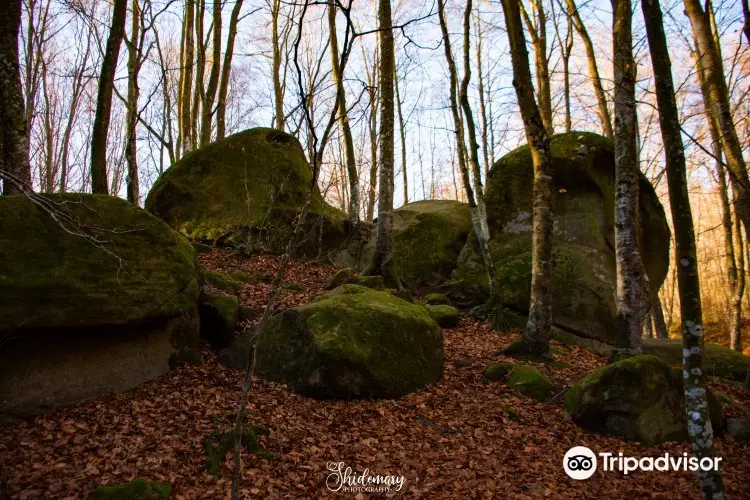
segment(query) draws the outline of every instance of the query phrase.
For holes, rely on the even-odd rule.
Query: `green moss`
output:
[[[118,485],[104,486],[99,487],[89,496],[89,500],[169,500],[171,496],[171,485],[167,483],[161,483],[143,478],[137,478],[130,482]]]
[[[288,291],[295,292],[300,292],[304,290],[304,286],[298,283],[292,282],[282,285],[282,288]]]
[[[41,195],[56,209],[67,230],[89,236],[68,233],[49,215],[22,196],[0,196],[0,329],[64,327],[125,325],[158,319],[196,316],[198,296],[198,270],[195,250],[188,241],[152,215],[124,200],[108,196],[84,194]],[[181,346],[198,346],[197,321],[191,332],[186,323],[174,341]]]
[[[432,319],[443,328],[454,328],[458,325],[459,319],[459,311],[455,308],[449,305],[428,305],[427,308]]]
[[[515,364],[511,363],[502,362],[493,364],[487,367],[483,373],[486,379],[493,381],[499,381],[504,380],[509,373],[515,368]]]
[[[529,365],[517,365],[506,379],[509,386],[513,387],[522,394],[542,402],[551,399],[557,387],[540,373],[537,368]]]
[[[744,383],[750,366],[750,357],[725,347],[714,344],[706,343],[704,347],[703,358],[703,365],[705,374]],[[682,365],[682,345],[681,340],[667,339],[643,339],[643,353],[657,356],[670,365]]]
[[[240,290],[243,288],[243,284],[230,277],[222,273],[214,271],[204,270],[203,272],[204,282],[220,290],[228,292],[235,292]]]
[[[680,370],[673,371],[660,359],[654,356],[643,355],[629,358],[599,368],[575,384],[565,396],[565,408],[577,424],[587,429],[620,436],[626,439],[643,441],[648,444],[656,444],[666,441],[683,440],[687,438],[682,380]],[[709,405],[711,420],[718,434],[723,427],[723,418],[720,406],[709,390]]]
[[[356,275],[356,271],[352,268],[345,268],[337,271],[331,280],[326,284],[325,289],[330,290],[334,289],[344,284],[351,283],[355,279]]]
[[[445,294],[439,293],[432,293],[424,296],[424,303],[431,305],[451,305],[451,301]]]
[[[212,251],[214,247],[198,242],[193,242],[192,244],[195,249],[198,253],[208,253]]]
[[[326,398],[341,398],[397,397],[436,381],[442,373],[443,351],[441,330],[423,307],[409,303],[384,292],[350,284],[342,286],[325,294],[312,303],[290,310],[271,318],[263,330],[259,348],[265,355],[258,358],[258,373],[272,379],[288,383],[294,390],[303,394]]]
[[[233,450],[236,433],[234,429],[230,429],[224,431],[211,433],[204,441],[204,451],[206,455],[206,465],[209,472],[217,478],[220,476],[221,468],[228,452]],[[268,456],[259,442],[258,437],[270,435],[268,429],[260,426],[253,425],[243,430],[243,434],[241,438],[241,443],[248,453],[256,454],[262,457]]]
[[[514,421],[518,421],[520,420],[520,416],[518,412],[511,407],[509,406],[504,406],[502,409],[503,413],[507,415],[510,420]]]
[[[159,177],[149,193],[145,205],[147,209],[190,238],[252,249],[281,248],[292,224],[304,204],[312,177],[312,171],[306,160],[300,142],[290,134],[267,128],[257,128],[244,131],[211,143],[187,154]],[[327,226],[337,226],[345,219],[345,215],[324,202],[316,188],[311,201],[308,220],[312,223],[322,216]]]

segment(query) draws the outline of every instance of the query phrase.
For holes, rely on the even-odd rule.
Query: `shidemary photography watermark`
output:
[[[406,480],[404,476],[398,475],[386,475],[374,474],[367,468],[360,472],[347,465],[345,462],[328,462],[326,467],[329,473],[326,479],[326,485],[329,490],[333,492],[358,493],[377,493],[400,492],[404,486]]]
[[[568,476],[577,480],[584,480],[589,478],[596,472],[599,462],[604,472],[617,471],[626,475],[632,472],[669,471],[718,471],[722,460],[722,457],[705,457],[701,458],[688,455],[687,451],[680,455],[672,455],[665,453],[657,457],[637,457],[627,456],[622,453],[603,452],[595,453],[590,448],[583,446],[576,446],[567,451],[563,458],[563,468]]]

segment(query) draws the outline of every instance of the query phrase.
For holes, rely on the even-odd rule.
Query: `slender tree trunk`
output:
[[[744,296],[746,283],[745,264],[745,254],[744,250],[745,246],[740,219],[736,215],[734,221],[737,240],[737,250],[736,254],[737,270],[737,282],[732,294],[731,313],[732,314],[730,326],[730,348],[739,352],[743,352],[742,335],[743,320],[742,313],[742,300]],[[735,214],[737,213],[736,200],[736,196],[734,197],[735,207]]]
[[[586,28],[579,14],[574,0],[566,0],[570,16],[584,46],[587,57],[590,77],[598,105],[598,112],[603,133],[608,138],[613,139],[614,137],[610,115],[604,90],[601,81],[596,60],[596,52],[594,46]]]
[[[236,0],[235,4],[230,17],[229,30],[227,44],[225,52],[222,72],[220,81],[217,108],[217,139],[225,138],[226,130],[226,106],[233,54],[239,19],[239,15],[242,8],[243,0]]]
[[[493,298],[496,291],[496,272],[489,246],[489,232],[486,220],[486,212],[480,212],[478,201],[482,187],[481,180],[472,186],[469,162],[469,155],[457,96],[458,84],[458,73],[452,50],[445,10],[444,0],[438,0],[438,11],[446,60],[448,65],[450,78],[450,106],[453,117],[457,148],[456,153],[463,186],[470,212],[472,224],[488,278],[490,293]],[[471,28],[467,25],[471,10],[471,0],[466,5],[464,20],[464,68],[466,72],[467,59],[469,51],[467,30]],[[464,105],[463,98],[468,88],[470,72],[461,84],[461,104]],[[472,151],[476,161],[471,168],[478,170],[477,147]],[[471,145],[476,146],[476,136],[469,140]],[[469,129],[471,134],[474,125],[472,119]],[[470,107],[467,118],[472,116]]]
[[[613,21],[614,46],[615,106],[614,154],[615,158],[615,230],[617,281],[616,303],[617,309],[617,323],[616,340],[613,356],[614,360],[641,354],[641,334],[644,316],[648,306],[648,282],[639,251],[637,237],[639,188],[640,174],[637,157],[636,136],[635,81],[635,62],[633,58],[631,25],[632,21],[631,4],[629,0],[612,0],[614,14]]]
[[[191,143],[191,149],[197,149],[199,142],[198,121],[201,114],[201,106],[205,99],[205,85],[204,81],[206,62],[206,56],[207,42],[204,38],[204,30],[205,0],[197,0],[195,21],[196,37],[195,43],[197,51],[197,56],[195,76],[195,84],[194,95],[192,99],[192,106],[190,127]]]
[[[531,297],[528,322],[520,342],[514,342],[506,351],[514,353],[526,353],[544,356],[549,355],[549,340],[552,318],[551,295],[553,214],[553,187],[549,136],[536,103],[527,54],[518,0],[503,0],[503,8],[510,47],[514,78],[513,82],[524,124],[527,141],[531,151],[534,172],[533,199],[532,267]]]
[[[520,0],[519,3],[520,11],[527,25],[529,33],[531,37],[534,50],[534,54],[536,77],[538,89],[538,108],[543,122],[549,137],[554,133],[551,94],[551,87],[547,54],[546,19],[546,15],[541,0],[531,0],[533,11],[535,17],[533,21],[527,13]]]
[[[0,104],[0,163],[0,169],[15,177],[20,182],[31,186],[31,175],[29,161],[29,141],[20,73],[18,38],[21,21],[21,0],[11,0],[4,8],[4,13],[0,18]],[[3,185],[3,195],[22,194],[21,189],[13,183],[5,181]]]
[[[370,165],[368,195],[368,201],[366,217],[367,222],[372,223],[374,218],[374,211],[376,194],[378,166],[377,155],[378,140],[377,131],[377,112],[379,107],[378,88],[376,84],[378,76],[379,52],[376,48],[372,64],[372,71],[367,73],[368,79],[368,90],[370,114],[369,125],[370,153]],[[363,47],[363,58],[366,60]]]
[[[705,12],[698,0],[683,0],[687,15],[690,21],[695,41],[698,61],[705,80],[705,88],[704,99],[719,129],[721,146],[726,160],[727,169],[733,184],[737,187],[737,200],[738,214],[743,223],[746,239],[750,231],[750,182],[742,153],[742,149],[733,120],[726,82],[723,75],[721,58],[712,32],[709,13]]]
[[[743,26],[743,32],[745,35],[748,44],[750,44],[750,2],[747,0],[742,0],[742,8],[744,21]]]
[[[92,131],[91,152],[91,170],[92,192],[96,194],[109,194],[106,159],[108,135],[115,75],[120,46],[124,36],[127,5],[127,0],[115,0],[112,21],[104,55],[99,81],[96,110]]]
[[[128,171],[127,178],[127,200],[137,205],[139,201],[139,181],[137,157],[137,122],[139,91],[138,81],[140,66],[140,30],[141,12],[137,0],[132,0],[131,35],[128,45],[128,87],[126,121],[126,140],[125,153]]]
[[[684,152],[672,78],[671,63],[658,0],[642,0],[642,4],[656,85],[656,91],[660,122],[666,157],[666,167],[671,210],[675,232],[676,255],[683,337],[683,374],[688,431],[695,456],[714,458],[713,433],[709,416],[705,382],[702,364],[703,338],[701,300],[695,235],[689,197]],[[724,488],[720,472],[699,471],[702,495],[706,499],[724,499]]]
[[[192,119],[191,110],[192,99],[193,67],[195,63],[194,52],[194,26],[195,0],[186,0],[184,12],[185,16],[184,25],[184,32],[185,38],[183,67],[181,69],[183,73],[182,80],[181,103],[180,101],[182,119],[181,126],[181,155],[183,156],[191,151],[193,142],[191,133]]]
[[[222,27],[222,0],[213,0],[213,22],[212,63],[207,86],[205,93],[205,98],[202,106],[200,146],[208,144],[211,140],[213,110],[218,86],[221,69]]]
[[[360,211],[359,188],[359,179],[356,164],[356,157],[353,138],[349,122],[345,90],[340,68],[338,38],[336,28],[336,8],[335,4],[329,4],[328,8],[330,39],[330,45],[332,64],[332,74],[337,93],[338,118],[344,141],[344,147],[347,176],[349,183],[349,200],[348,213],[350,222],[353,228],[358,224]],[[277,108],[277,118],[279,112],[283,113],[283,109]],[[283,118],[281,124],[283,130]],[[280,124],[277,119],[277,126]]]
[[[652,312],[651,312],[653,320],[656,338],[663,339],[669,338],[667,325],[665,323],[664,315],[661,301],[657,293],[652,302]]]
[[[555,10],[555,3],[554,0],[551,4],[554,23],[556,36],[561,52],[561,58],[563,65],[563,95],[565,111],[565,132],[571,132],[572,128],[571,106],[570,99],[570,77],[569,64],[574,42],[573,33],[573,22],[569,13],[566,15],[566,36],[564,40],[560,34],[560,22]]]
[[[654,330],[652,324],[652,316],[651,312],[648,312],[645,317],[644,321],[644,325],[643,334],[644,338],[650,339],[654,338]]]
[[[379,0],[378,24],[380,37],[380,136],[378,214],[375,249],[372,260],[365,274],[382,275],[388,286],[401,287],[391,262],[391,230],[393,211],[394,175],[394,95],[395,51],[392,24],[391,5],[390,0]]]
[[[483,47],[483,36],[481,26],[480,11],[477,9],[476,20],[477,42],[476,54],[477,64],[477,71],[478,89],[480,110],[481,124],[482,150],[483,157],[484,175],[486,181],[489,177],[490,164],[489,155],[487,109],[484,85],[484,80],[482,59]]]
[[[273,49],[272,62],[273,74],[275,114],[274,116],[275,128],[283,131],[285,127],[285,118],[283,106],[283,91],[280,72],[282,60],[278,27],[281,0],[272,0],[272,41]],[[329,9],[334,8],[333,4],[329,4]],[[331,35],[334,36],[334,30]]]
[[[399,124],[401,155],[401,169],[402,173],[404,205],[408,204],[409,200],[408,193],[408,180],[405,133],[405,124],[402,111],[402,103],[400,95],[398,71],[394,71],[394,80],[396,96],[396,104]]]
[[[171,164],[175,163],[179,157],[175,151],[173,140],[172,125],[172,110],[169,74],[167,70],[167,62],[164,56],[162,49],[158,30],[154,27],[154,34],[162,78],[162,93],[163,97],[162,124],[162,134],[165,138],[167,149]],[[163,173],[163,168],[161,168],[162,158],[160,155],[160,174]],[[178,130],[181,130],[179,116],[178,118]],[[178,82],[178,94],[182,85]],[[177,106],[179,115],[180,106]]]

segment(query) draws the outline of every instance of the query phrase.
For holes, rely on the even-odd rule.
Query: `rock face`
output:
[[[725,347],[709,343],[705,343],[703,354],[703,364],[705,373],[710,376],[714,376],[744,383],[750,372],[750,357]],[[682,341],[673,339],[643,339],[642,346],[644,354],[658,356],[671,366],[682,364]]]
[[[195,240],[233,246],[250,251],[278,251],[283,247],[296,219],[305,202],[313,172],[306,160],[300,142],[292,135],[273,129],[255,128],[230,136],[193,151],[169,168],[155,183],[146,201],[146,209],[189,238]],[[317,252],[318,232],[322,225],[325,245],[337,245],[343,238],[345,214],[324,202],[316,186],[310,205],[305,233],[309,236],[299,243],[298,254],[314,256]]]
[[[552,294],[553,324],[577,335],[614,344],[615,323],[614,184],[614,161],[612,143],[603,137],[591,133],[573,132],[554,136],[551,141],[555,191]],[[511,311],[525,315],[529,306],[531,277],[532,199],[533,171],[529,148],[524,146],[499,159],[490,172],[486,194],[488,222],[492,239],[490,244],[497,271],[501,304]],[[669,232],[663,209],[650,183],[641,177],[639,244],[653,294],[657,292],[667,273],[669,250]],[[487,281],[475,238],[470,236],[460,255],[454,277],[461,280],[464,293],[480,302],[487,298]]]
[[[653,356],[644,355],[629,358],[603,367],[590,374],[573,386],[565,396],[565,408],[579,426],[594,431],[619,436],[629,440],[637,440],[652,445],[668,441],[683,441],[688,439],[681,370],[672,370],[663,360]],[[709,406],[712,424],[715,433],[721,432],[725,426],[720,404],[709,390]]]
[[[443,346],[442,331],[422,306],[411,304],[389,294],[356,285],[344,285],[324,295],[314,302],[284,312],[272,318],[263,331],[258,350],[257,372],[264,377],[289,384],[297,393],[320,398],[348,399],[357,398],[396,398],[434,383],[440,378],[443,368]],[[240,340],[232,346],[240,352],[249,352]]]
[[[63,406],[105,393],[126,390],[163,374],[176,364],[198,360],[198,275],[195,251],[188,241],[152,215],[121,199],[97,195],[70,194],[43,196],[41,202],[57,211],[56,216],[67,230],[78,234],[69,234],[47,213],[21,196],[0,196],[0,365],[0,413],[6,416],[23,416]]]
[[[233,339],[236,326],[238,322],[239,310],[238,298],[233,295],[214,295],[213,294],[201,294],[199,306],[200,322],[200,334],[202,338],[206,339],[213,348],[225,348]]]
[[[425,200],[408,204],[394,211],[392,230],[393,262],[396,273],[408,286],[413,287],[436,285],[445,282],[455,268],[458,256],[465,243],[472,226],[468,204],[450,200]],[[367,266],[372,256],[375,244],[375,231],[365,234],[365,241],[353,241],[347,249],[338,253],[333,259],[339,267],[356,267],[361,269]]]

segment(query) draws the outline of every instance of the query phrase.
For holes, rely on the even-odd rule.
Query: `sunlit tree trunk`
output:
[[[29,158],[28,136],[24,105],[23,92],[21,86],[18,38],[21,21],[21,0],[11,0],[4,8],[4,13],[0,18],[0,104],[0,163],[0,169],[7,172],[17,178],[20,182],[30,185],[31,181]],[[18,194],[22,191],[11,182],[5,181],[3,185],[3,195]]]
[[[239,16],[243,4],[243,0],[236,0],[230,18],[228,37],[225,51],[219,88],[217,108],[217,139],[225,138],[226,130],[226,106],[228,91],[235,41],[237,34],[237,28],[239,21]]]
[[[580,37],[585,49],[588,63],[590,77],[597,102],[599,116],[603,134],[612,140],[614,136],[610,115],[604,90],[601,81],[596,60],[596,52],[594,46],[586,28],[580,16],[574,0],[566,0],[570,17]]]
[[[390,0],[379,0],[378,26],[380,37],[380,135],[379,172],[378,212],[375,249],[372,260],[364,274],[373,274],[382,275],[387,285],[401,288],[391,263],[391,230],[393,213],[394,171],[394,91],[395,53]]]
[[[115,0],[110,30],[103,59],[99,80],[95,118],[92,129],[91,154],[91,172],[92,192],[96,194],[109,194],[106,159],[107,149],[107,141],[110,119],[115,75],[120,46],[124,36],[127,6],[127,0]]]
[[[193,67],[195,62],[194,53],[194,26],[195,0],[186,0],[184,11],[185,18],[184,23],[184,58],[181,70],[183,74],[182,81],[181,102],[180,102],[182,118],[180,136],[181,134],[181,155],[183,156],[192,149],[192,140],[191,133],[192,119],[191,110],[192,99]]]
[[[202,104],[200,146],[204,146],[211,141],[213,109],[217,91],[221,69],[222,27],[222,4],[221,0],[213,0],[212,62],[207,87],[204,100]]]
[[[699,458],[714,457],[713,432],[709,415],[706,389],[702,363],[703,339],[701,300],[695,235],[689,198],[684,151],[672,77],[670,58],[658,0],[642,0],[642,4],[655,79],[658,108],[666,159],[666,168],[673,225],[675,230],[676,255],[682,325],[683,347],[683,375],[688,431],[695,456]],[[699,472],[702,496],[706,499],[724,499],[724,488],[720,471],[700,471]]]
[[[141,45],[140,27],[141,21],[141,11],[137,0],[133,0],[131,16],[131,32],[130,39],[127,44],[128,50],[128,89],[126,109],[126,140],[125,153],[128,171],[127,176],[127,199],[137,205],[139,201],[139,182],[137,152],[137,130],[139,87],[138,80],[141,63],[140,59]]]
[[[560,33],[560,20],[555,8],[554,0],[551,4],[556,36],[561,53],[561,59],[563,66],[563,95],[565,111],[565,132],[571,132],[572,128],[571,106],[570,97],[570,58],[572,54],[574,40],[573,35],[573,22],[570,15],[566,15],[566,37],[563,39]]]
[[[629,0],[612,0],[614,14],[613,18],[614,88],[615,115],[614,144],[615,168],[615,241],[617,277],[616,297],[617,317],[617,329],[613,360],[641,354],[641,334],[644,316],[648,307],[648,283],[639,251],[637,237],[639,187],[640,175],[637,157],[636,138],[635,79],[635,63],[632,50],[632,19],[631,4]]]
[[[534,17],[533,21],[524,8],[523,3],[519,0],[520,11],[527,26],[534,50],[534,57],[537,86],[538,108],[548,135],[552,135],[554,131],[552,111],[551,88],[547,50],[546,21],[546,15],[541,0],[530,0]]]
[[[477,77],[479,100],[481,123],[481,132],[483,161],[485,180],[489,177],[490,164],[488,136],[487,101],[485,94],[482,58],[483,48],[483,33],[481,27],[480,11],[477,9],[476,20],[477,44],[476,52],[477,66]]]
[[[444,0],[438,0],[438,11],[442,34],[445,55],[450,77],[450,105],[453,118],[456,141],[456,154],[467,203],[468,203],[474,232],[485,267],[491,296],[494,297],[496,290],[496,272],[489,246],[489,231],[486,219],[486,211],[480,211],[478,200],[482,189],[481,178],[478,184],[476,174],[472,186],[469,162],[473,171],[478,171],[479,167],[477,153],[478,147],[475,136],[469,138],[469,146],[466,139],[457,96],[458,84],[458,73],[452,50],[445,10]],[[469,134],[472,134],[474,125],[471,110],[468,104],[468,99],[464,102],[467,92],[470,75],[465,73],[460,92],[462,106],[467,119],[470,120]],[[469,63],[468,58],[470,48],[468,44],[468,34],[471,9],[471,0],[467,1],[464,19],[464,72]],[[468,147],[475,147],[472,153],[467,152]],[[473,154],[474,160],[469,159]]]
[[[206,63],[206,55],[207,43],[204,38],[204,30],[205,0],[197,0],[195,21],[196,37],[195,43],[197,51],[197,56],[195,76],[195,86],[192,104],[190,128],[191,142],[191,149],[196,149],[199,143],[198,122],[201,112],[201,106],[205,98],[205,86],[204,79]]]
[[[283,106],[283,89],[281,79],[281,72],[280,72],[282,60],[281,53],[281,46],[282,41],[279,36],[279,19],[281,0],[272,0],[271,12],[272,24],[272,73],[274,89],[274,117],[275,127],[279,130],[284,130],[285,126],[285,118]],[[335,7],[333,4],[329,4],[329,10]]]
[[[731,349],[739,352],[743,352],[742,334],[743,321],[742,310],[742,301],[744,296],[746,284],[745,263],[745,244],[742,232],[740,218],[735,216],[734,221],[735,226],[733,232],[737,238],[736,252],[737,276],[737,282],[732,294],[731,301],[730,344]],[[735,215],[737,213],[736,200],[736,196],[734,196]]]
[[[377,155],[378,140],[377,129],[377,113],[380,101],[378,94],[378,87],[376,83],[378,78],[379,55],[379,51],[376,47],[374,54],[372,63],[367,71],[369,106],[369,122],[370,162],[368,192],[368,201],[366,215],[367,222],[372,223],[374,218],[374,211],[376,195],[378,166]],[[362,45],[363,56],[363,60],[368,61],[363,47]]]
[[[535,100],[520,12],[519,0],[503,0],[503,8],[510,47],[513,70],[513,83],[523,120],[527,141],[530,147],[534,171],[533,198],[532,267],[531,297],[528,321],[521,340],[510,345],[513,354],[526,353],[541,356],[549,356],[549,340],[552,320],[551,291],[553,218],[553,187],[549,137]]]
[[[336,6],[329,3],[328,8],[331,58],[332,62],[332,76],[337,89],[338,100],[337,104],[338,110],[338,119],[344,141],[344,148],[347,176],[349,183],[349,203],[348,210],[349,220],[353,228],[359,221],[360,208],[359,193],[359,178],[356,163],[356,158],[353,139],[349,121],[344,84],[340,70],[338,39],[336,29]],[[277,108],[277,118],[280,111],[283,115],[283,110]],[[277,119],[277,126],[280,124]],[[283,127],[283,120],[280,125]]]

